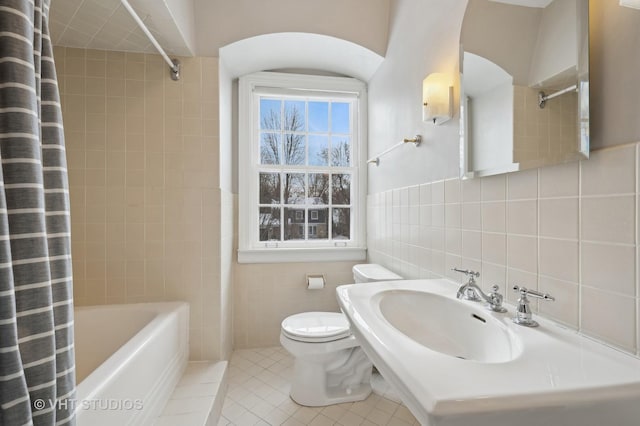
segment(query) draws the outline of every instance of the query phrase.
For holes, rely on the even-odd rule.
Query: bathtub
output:
[[[75,337],[77,394],[75,402],[78,426],[144,425],[151,424],[160,413],[187,365],[188,359],[188,332],[189,310],[188,304],[183,302],[153,303],[80,307],[75,309]]]

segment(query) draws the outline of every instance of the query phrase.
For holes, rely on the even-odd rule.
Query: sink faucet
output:
[[[452,270],[467,275],[469,278],[468,282],[464,284],[458,289],[457,298],[467,300],[479,302],[484,300],[486,302],[486,306],[489,310],[502,313],[508,310],[502,306],[504,297],[498,292],[499,288],[497,285],[493,285],[491,293],[489,294],[484,293],[481,288],[477,284],[475,278],[479,277],[481,273],[470,270],[463,270],[454,267]]]
[[[555,301],[554,297],[547,293],[543,293],[516,285],[514,285],[513,290],[519,293],[520,297],[517,302],[518,304],[513,322],[517,324],[529,327],[536,327],[539,325],[536,321],[532,319],[532,313],[527,295],[544,300]]]

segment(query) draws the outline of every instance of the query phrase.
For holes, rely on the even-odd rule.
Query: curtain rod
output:
[[[171,60],[164,50],[132,7],[127,0],[121,0],[121,4],[125,7],[131,16],[153,45],[158,52],[169,66],[171,74],[171,79],[175,81],[179,80],[180,76],[180,62],[176,59]]]
[[[577,84],[574,85],[558,91],[552,94],[546,95],[544,91],[540,91],[538,94],[538,104],[541,109],[545,107],[547,101],[564,94],[572,91],[576,91],[578,88]]]

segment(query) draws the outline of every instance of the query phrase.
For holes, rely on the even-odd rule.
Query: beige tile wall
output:
[[[234,345],[235,349],[262,347],[279,345],[280,324],[285,317],[296,313],[314,311],[339,311],[335,289],[339,285],[353,282],[351,267],[358,262],[319,262],[315,263],[253,264],[236,264],[234,282],[234,308],[233,317]],[[315,274],[325,274],[326,286],[321,290],[307,290],[306,285],[306,273]]]
[[[222,330],[220,248],[221,232],[218,160],[218,79],[216,58],[182,58],[182,79],[178,82],[172,81],[160,56],[84,49],[55,48],[55,56],[60,84],[69,169],[70,187],[75,301],[77,305],[182,300],[189,301],[191,309],[190,338],[192,359],[221,359],[229,350],[230,333]]]
[[[530,88],[525,86],[514,85],[514,162],[526,165],[529,168],[538,166],[542,164],[554,164],[574,158],[578,149],[579,139],[577,133],[578,92],[571,92],[548,101],[543,109],[538,107],[538,97],[539,89]],[[553,90],[544,90],[548,94],[553,93]]]
[[[539,302],[534,305],[536,312],[631,353],[640,354],[640,287],[638,283],[638,193],[640,173],[639,146],[633,144],[594,152],[589,160],[510,174],[463,181],[456,179],[397,189],[368,196],[368,244],[370,261],[380,263],[408,278],[450,277],[460,282],[464,279],[449,270],[456,265],[481,271],[480,282],[486,288],[497,283],[512,303],[516,294],[504,288],[517,284],[551,293],[557,298],[555,302]]]

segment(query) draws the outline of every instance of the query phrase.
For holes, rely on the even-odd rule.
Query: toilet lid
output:
[[[325,342],[332,341],[347,337],[351,334],[348,321],[342,313],[322,312],[306,312],[287,317],[282,323],[282,331],[285,335],[293,340],[308,342]]]

